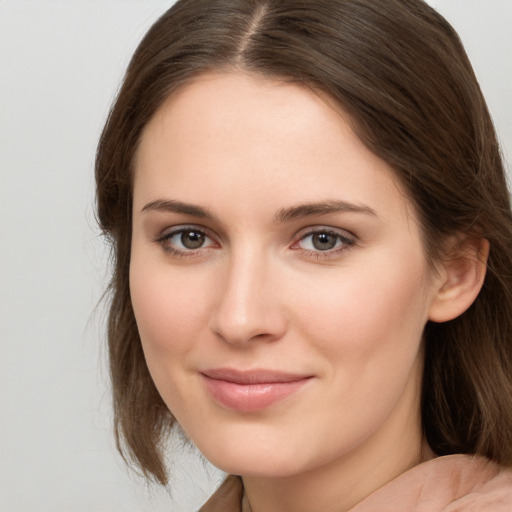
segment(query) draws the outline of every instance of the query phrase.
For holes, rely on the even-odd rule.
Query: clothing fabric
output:
[[[436,458],[412,468],[373,493],[348,512],[512,512],[512,469],[502,467],[482,457],[463,455],[450,455]],[[244,493],[241,477],[230,475],[199,512],[251,512],[250,505]]]
[[[199,511],[200,512],[245,512],[242,508],[242,502],[244,498],[244,493],[242,481],[240,477],[232,475],[229,475],[217,490]]]

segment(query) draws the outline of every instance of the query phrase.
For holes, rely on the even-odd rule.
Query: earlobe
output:
[[[439,272],[439,285],[430,306],[429,315],[429,320],[436,322],[446,322],[459,316],[470,307],[480,292],[485,278],[489,251],[489,240],[482,238],[466,238],[457,244],[457,250],[451,251],[451,256],[446,258],[441,264],[441,268]]]

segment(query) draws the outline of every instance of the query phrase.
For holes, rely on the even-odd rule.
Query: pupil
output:
[[[327,233],[318,233],[313,235],[313,245],[315,249],[322,250],[328,250],[334,248],[336,244],[337,236]]]
[[[204,243],[204,234],[199,232],[191,231],[186,231],[181,234],[181,241],[184,246],[189,249],[196,249],[201,247]]]

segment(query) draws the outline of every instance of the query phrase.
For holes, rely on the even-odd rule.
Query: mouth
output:
[[[228,368],[221,368],[200,372],[207,390],[214,400],[223,407],[241,412],[256,412],[267,408],[293,395],[297,392],[314,377],[307,375],[300,375],[270,370],[259,370],[241,371]]]

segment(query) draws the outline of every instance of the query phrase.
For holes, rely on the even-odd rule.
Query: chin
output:
[[[249,442],[247,437],[243,436],[239,439],[228,436],[222,439],[218,437],[211,443],[197,443],[198,448],[207,459],[215,466],[226,473],[245,476],[272,477],[285,477],[293,475],[307,468],[307,461],[303,460],[306,455],[301,448],[283,440],[269,439],[253,439]]]
[[[226,473],[248,477],[283,478],[292,476],[299,473],[303,470],[296,460],[287,460],[271,458],[253,457],[240,455],[236,458],[220,457],[218,460],[214,459],[209,459],[212,464]]]

